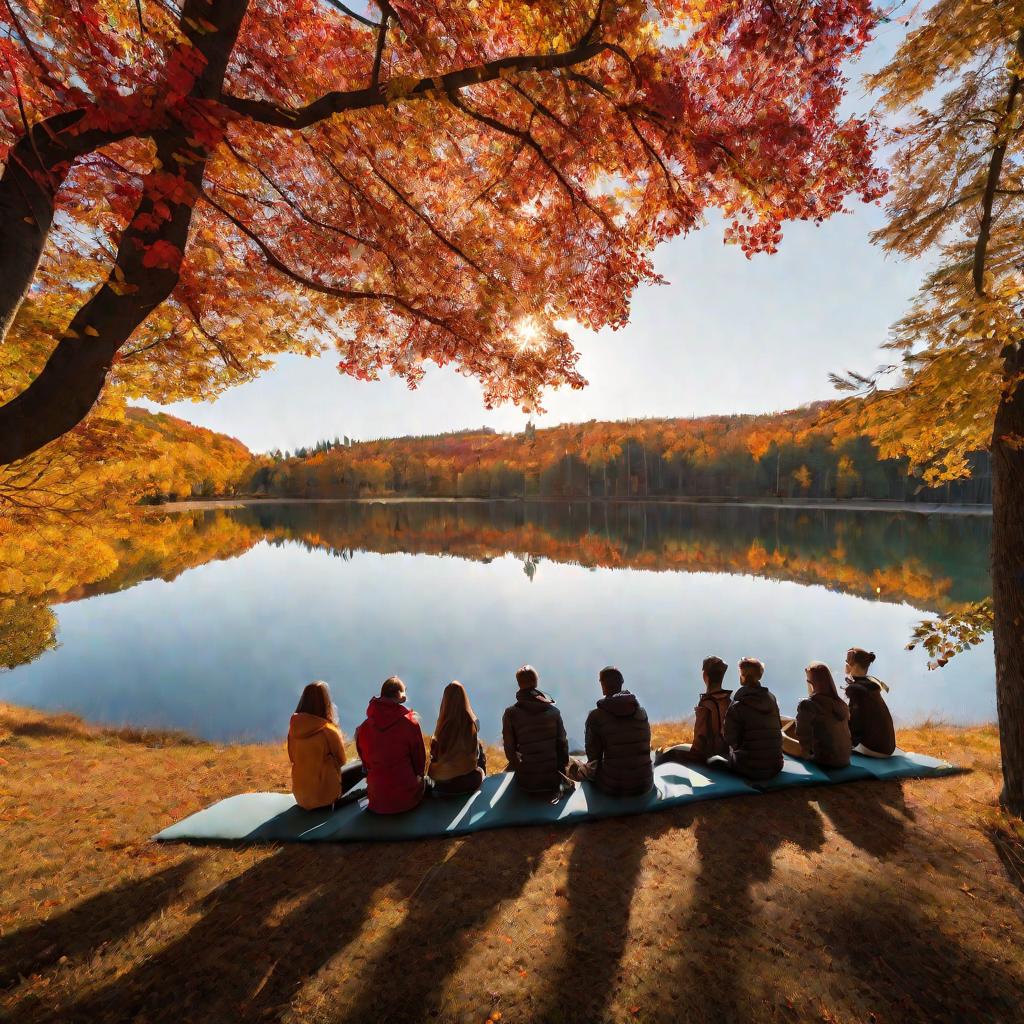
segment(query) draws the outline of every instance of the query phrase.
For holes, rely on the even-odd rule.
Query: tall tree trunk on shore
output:
[[[1024,346],[1018,345],[1006,358],[1006,379],[1010,382],[1000,401],[995,420],[992,443],[993,504],[992,567],[997,705],[1004,785],[1000,800],[1007,809],[1024,817],[1024,384],[1018,382],[1024,371]]]

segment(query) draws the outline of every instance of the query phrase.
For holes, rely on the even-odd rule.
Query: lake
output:
[[[88,572],[39,585],[31,603],[8,603],[8,615],[55,616],[56,633],[17,659],[24,663],[0,676],[0,699],[46,709],[66,709],[98,722],[184,729],[216,741],[281,739],[302,686],[315,678],[330,682],[345,733],[350,736],[385,676],[400,674],[427,730],[432,729],[443,686],[454,677],[466,684],[488,741],[499,738],[501,710],[515,697],[515,668],[531,662],[562,709],[572,741],[580,743],[584,717],[598,695],[597,670],[616,664],[655,720],[688,717],[700,691],[700,661],[713,653],[734,665],[745,654],[767,662],[766,682],[787,711],[806,693],[802,668],[811,659],[825,660],[840,679],[844,652],[851,644],[873,649],[897,722],[910,723],[931,716],[961,723],[995,719],[992,641],[931,672],[924,652],[903,649],[920,618],[989,595],[989,516],[663,504],[475,502],[332,502],[151,513],[129,528],[95,541]],[[76,565],[70,549],[59,557]]]

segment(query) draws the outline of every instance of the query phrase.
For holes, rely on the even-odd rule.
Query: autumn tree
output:
[[[938,0],[873,82],[884,109],[895,114],[893,188],[887,225],[876,238],[887,250],[913,258],[929,253],[937,262],[907,315],[896,325],[890,347],[900,354],[901,383],[884,391],[885,375],[849,375],[845,385],[864,392],[872,400],[852,406],[854,426],[871,430],[884,455],[907,455],[932,485],[968,474],[970,454],[982,447],[991,451],[993,482],[992,561],[996,686],[1004,781],[1002,803],[1018,814],[1024,813],[1024,388],[1024,323],[1024,5],[1017,0]],[[984,606],[974,606],[961,624],[945,623],[954,647],[977,641],[987,620]]]
[[[867,0],[373,0],[368,10],[319,0],[2,0],[0,45],[0,338],[8,341],[0,401],[0,464],[18,460],[77,426],[104,390],[163,401],[211,395],[262,370],[276,353],[338,351],[341,371],[367,379],[388,368],[415,384],[428,360],[453,366],[483,382],[486,401],[533,405],[547,386],[583,386],[572,345],[558,322],[622,326],[636,285],[657,279],[648,254],[659,241],[697,227],[710,208],[724,213],[728,236],[750,253],[774,250],[786,219],[826,219],[852,194],[872,199],[881,191],[866,122],[839,118],[843,61],[864,46],[874,17]],[[25,307],[47,334],[18,331]]]

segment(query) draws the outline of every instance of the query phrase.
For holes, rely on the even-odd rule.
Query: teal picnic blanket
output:
[[[462,835],[488,829],[533,825],[572,825],[584,821],[651,812],[702,801],[810,785],[827,785],[862,780],[943,776],[959,771],[953,764],[923,755],[902,753],[883,760],[855,755],[849,768],[828,772],[808,762],[786,757],[783,772],[767,783],[750,783],[726,771],[671,763],[655,767],[655,789],[640,797],[608,797],[589,783],[578,784],[573,792],[552,803],[521,793],[509,772],[488,776],[478,792],[460,797],[429,797],[417,809],[398,815],[376,815],[366,811],[366,800],[353,793],[353,802],[337,810],[305,811],[298,807],[290,793],[247,793],[227,798],[161,831],[154,838],[160,841],[303,842],[387,841]]]

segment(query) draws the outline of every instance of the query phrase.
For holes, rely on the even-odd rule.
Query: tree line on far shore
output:
[[[301,498],[386,496],[591,498],[719,497],[738,498],[877,499],[916,502],[988,503],[991,499],[991,473],[988,452],[972,454],[972,476],[931,487],[914,474],[906,458],[883,459],[869,437],[845,434],[828,424],[828,403],[779,414],[588,422],[506,434],[484,429],[423,437],[407,437],[360,442],[322,442],[292,455],[276,452],[260,460],[246,485],[255,494]]]

